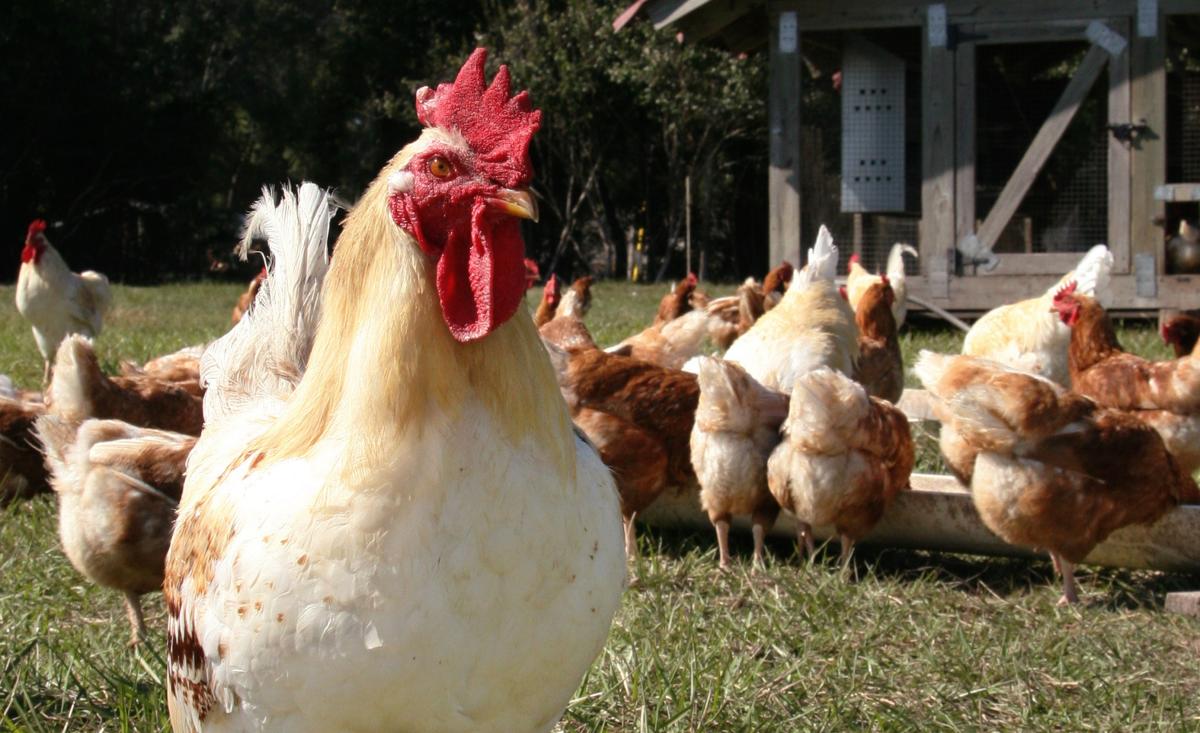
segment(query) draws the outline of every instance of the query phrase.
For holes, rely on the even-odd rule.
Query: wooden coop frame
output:
[[[1040,294],[1080,259],[1079,252],[1004,253],[994,270],[967,273],[955,257],[956,244],[973,233],[984,246],[993,244],[1007,225],[1086,96],[1107,70],[1108,123],[1146,126],[1131,142],[1109,137],[1107,155],[1107,242],[1114,255],[1111,309],[1126,314],[1153,314],[1163,310],[1200,307],[1200,275],[1168,275],[1165,269],[1165,204],[1167,127],[1166,21],[1171,15],[1200,15],[1198,0],[949,0],[939,3],[882,0],[638,0],[613,25],[617,28],[642,13],[657,27],[677,30],[684,41],[716,43],[736,52],[766,51],[769,56],[769,261],[801,261],[809,243],[801,240],[802,95],[805,34],[817,32],[909,28],[921,33],[919,274],[908,278],[909,295],[956,313],[979,313],[996,305]],[[1086,40],[1090,48],[989,211],[976,212],[976,49],[985,44]]]

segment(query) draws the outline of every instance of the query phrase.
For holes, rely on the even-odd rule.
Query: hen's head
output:
[[[1057,313],[1064,324],[1070,327],[1075,325],[1079,320],[1082,310],[1082,296],[1076,293],[1078,285],[1076,281],[1070,281],[1055,294],[1052,303],[1052,311]]]
[[[543,290],[543,299],[552,307],[557,307],[561,294],[561,283],[557,278],[556,274],[552,274],[545,284]]]
[[[427,128],[404,166],[390,174],[388,204],[394,224],[413,236],[426,255],[436,261],[436,286],[443,317],[453,337],[462,343],[477,340],[489,334],[515,313],[523,296],[525,280],[524,247],[518,218],[537,219],[537,208],[528,187],[533,177],[528,145],[540,125],[541,112],[532,108],[526,91],[510,97],[508,69],[502,65],[489,87],[483,74],[487,51],[478,48],[465,63],[454,82],[439,85],[436,90],[424,87],[416,92],[417,115]]]
[[[48,243],[44,233],[47,227],[45,219],[36,219],[28,225],[26,240],[21,255],[21,262],[36,264],[45,250]]]

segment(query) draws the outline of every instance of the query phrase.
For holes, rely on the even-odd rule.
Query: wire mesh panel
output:
[[[994,247],[996,253],[1034,253],[1083,251],[1108,240],[1107,123],[1107,72],[1103,73],[1092,88]],[[976,213],[985,218],[1033,139],[1088,51],[1085,42],[981,45],[977,51],[977,97]]]
[[[905,128],[904,118],[905,73],[903,60],[861,38],[854,38],[845,46],[842,73],[842,153],[841,208],[843,212],[904,211]]]
[[[1182,70],[1180,105],[1181,120],[1179,158],[1179,182],[1200,182],[1200,70]]]

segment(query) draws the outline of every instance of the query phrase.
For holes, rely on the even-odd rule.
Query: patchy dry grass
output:
[[[1200,586],[1200,578],[1144,572],[1101,570],[1080,573],[1087,602],[1079,609],[1058,609],[1049,563],[862,548],[856,555],[857,582],[843,582],[829,557],[808,565],[798,560],[789,542],[773,542],[767,571],[748,573],[748,538],[735,537],[736,569],[718,574],[713,543],[709,534],[642,530],[642,559],[602,655],[589,673],[560,726],[565,731],[1024,730],[1198,729],[1200,621],[1161,613],[1164,592]],[[14,731],[151,731],[168,729],[163,691],[163,609],[159,597],[146,598],[151,640],[138,655],[125,649],[128,631],[118,594],[92,586],[75,573],[58,549],[53,499],[44,497],[0,511],[0,727]],[[116,308],[99,343],[101,358],[110,371],[123,358],[142,359],[220,334],[241,286],[201,284],[153,288],[116,288]],[[588,320],[601,344],[612,343],[647,324],[665,288],[606,283],[597,285],[595,307]],[[36,386],[41,364],[26,327],[9,307],[0,314],[0,367],[23,386]],[[962,341],[956,332],[922,329],[906,331],[902,344],[910,356],[920,347],[954,351]],[[1144,353],[1164,354],[1151,328],[1123,329],[1124,343]],[[936,467],[936,447],[928,438],[922,442],[923,467]],[[0,297],[11,302],[12,288],[0,288]]]

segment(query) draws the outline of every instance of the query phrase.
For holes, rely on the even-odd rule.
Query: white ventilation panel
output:
[[[842,207],[842,212],[896,212],[905,210],[905,67],[903,59],[861,39],[853,39],[844,50],[842,74]]]

